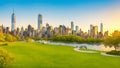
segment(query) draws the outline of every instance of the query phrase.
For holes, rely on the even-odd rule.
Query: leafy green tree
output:
[[[62,36],[56,35],[52,37],[51,40],[56,41],[71,42],[84,43],[98,43],[103,41],[100,39],[88,38],[84,39],[86,38],[82,38],[79,36],[72,35],[68,35]]]
[[[16,37],[13,36],[9,34],[5,34],[5,40],[9,42],[13,42],[17,40]]]
[[[0,68],[4,68],[8,65],[15,59],[13,55],[7,51],[1,48],[0,49]]]
[[[27,42],[31,42],[34,41],[32,38],[28,37],[26,39]]]
[[[19,37],[21,36],[16,36],[16,40],[20,41],[23,40]]]
[[[0,42],[4,42],[5,40],[5,36],[2,34],[0,34]]]
[[[114,31],[111,35],[111,36],[105,39],[104,42],[105,44],[110,46],[114,46],[115,50],[119,47],[120,41],[120,31]]]

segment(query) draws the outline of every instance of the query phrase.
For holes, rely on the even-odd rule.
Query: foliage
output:
[[[56,36],[58,35],[54,36],[51,38],[51,40],[56,41],[62,41],[67,42],[71,42],[84,43],[99,43],[103,41],[101,39],[89,38],[82,38],[79,36],[72,35],[62,36]]]
[[[0,42],[5,42],[5,41],[9,42],[13,42],[21,39],[20,38],[19,36],[15,36],[17,37],[10,35],[12,34],[0,34]]]
[[[0,34],[0,42],[4,42],[5,40],[5,36],[2,34]]]
[[[27,42],[33,42],[34,40],[32,38],[28,37],[26,39]]]
[[[110,36],[104,40],[104,42],[106,45],[113,46],[114,46],[116,51],[117,47],[119,47],[120,41],[120,31],[114,31],[111,36]]]
[[[51,38],[46,38],[36,37],[32,37],[32,39],[36,40],[34,41],[43,40],[51,40]]]
[[[5,36],[5,40],[9,42],[13,42],[17,40],[16,37],[13,36],[9,34],[4,34]]]
[[[33,37],[31,38],[37,41],[38,40],[42,40],[42,38],[38,37]]]
[[[6,67],[8,65],[14,60],[14,57],[8,52],[7,51],[0,48],[0,68]]]
[[[115,55],[119,55],[120,57],[120,51],[112,50],[114,51],[107,52],[107,54]]]
[[[23,40],[21,39],[20,36],[16,36],[16,39],[19,41]]]

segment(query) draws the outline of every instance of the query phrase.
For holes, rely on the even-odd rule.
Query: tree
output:
[[[5,34],[5,40],[9,42],[13,42],[17,40],[16,37],[13,36],[9,34]]]
[[[105,44],[110,46],[114,46],[115,50],[116,50],[118,46],[119,48],[120,40],[120,31],[114,31],[111,35],[111,36],[105,39],[104,42]]]
[[[0,42],[4,42],[5,40],[5,36],[2,34],[0,34]]]
[[[12,54],[5,50],[1,48],[0,49],[0,68],[6,68],[6,66],[10,64],[15,58]]]

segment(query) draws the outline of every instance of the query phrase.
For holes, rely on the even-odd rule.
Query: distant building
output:
[[[17,28],[16,35],[19,36],[20,34],[20,28]]]
[[[30,25],[28,25],[28,31],[29,33],[32,29],[32,26]]]
[[[6,34],[9,34],[10,32],[9,27],[6,27]]]
[[[71,30],[74,30],[74,22],[72,20],[71,25]]]
[[[44,27],[42,27],[42,37],[45,37],[46,32],[46,28]]]
[[[66,29],[66,35],[71,35],[71,33],[72,33],[70,28],[68,26]]]
[[[23,40],[24,37],[24,29],[25,28],[21,27],[20,36]]]
[[[42,15],[40,13],[38,16],[38,30],[42,30]]]
[[[105,31],[104,35],[104,39],[108,37],[108,31]]]
[[[48,22],[47,24],[46,22],[46,28],[50,27],[49,26]]]
[[[90,33],[94,32],[93,31],[93,25],[91,23],[90,28]]]
[[[55,27],[54,30],[54,35],[59,35],[59,28]]]
[[[90,36],[90,30],[88,30],[88,36]]]
[[[100,23],[100,31],[103,35],[103,23]]]
[[[98,26],[93,26],[93,30],[94,36],[97,36],[98,34]]]
[[[11,31],[14,31],[16,28],[16,17],[14,11],[13,12],[11,22]]]
[[[80,32],[79,31],[79,26],[76,26],[76,33]]]
[[[47,32],[45,33],[47,33],[47,37],[50,38],[52,35],[53,37],[53,28],[54,27],[50,26],[47,28]]]
[[[100,31],[98,34],[98,38],[103,39],[103,35]]]
[[[90,25],[89,36],[93,38],[94,36],[93,29],[93,25],[92,24]]]

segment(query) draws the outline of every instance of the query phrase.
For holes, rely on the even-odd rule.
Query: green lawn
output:
[[[99,53],[95,54],[83,53],[75,52],[73,49],[73,47],[67,46],[63,46],[47,45],[49,44],[44,45],[39,43],[32,43],[28,42],[30,43],[24,42],[14,42],[12,43],[12,42],[7,44],[10,44],[7,46],[2,46],[2,47],[10,52],[15,56],[15,60],[14,61],[8,68],[120,68],[120,57],[109,57],[100,55]]]

